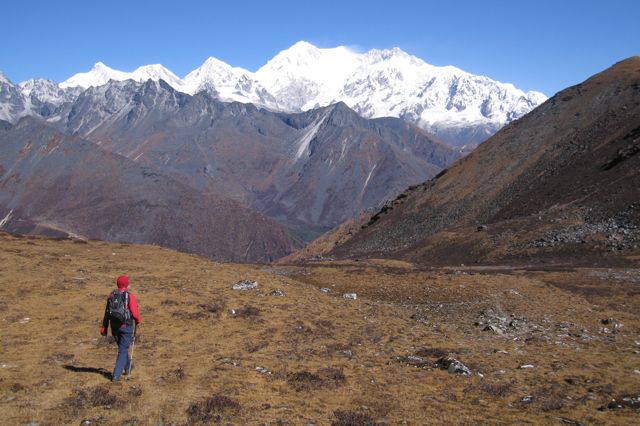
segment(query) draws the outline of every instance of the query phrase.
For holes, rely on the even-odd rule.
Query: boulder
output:
[[[246,291],[254,289],[258,287],[258,283],[256,281],[246,280],[242,280],[232,285],[232,289],[234,290],[241,291]]]
[[[458,374],[466,376],[470,376],[472,373],[470,369],[464,364],[460,361],[454,358],[450,357],[442,357],[436,361],[435,366],[441,369],[446,370],[451,374]]]

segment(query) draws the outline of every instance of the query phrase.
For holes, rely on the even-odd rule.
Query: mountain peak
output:
[[[63,89],[71,87],[75,87],[79,86],[85,88],[100,86],[105,84],[110,80],[117,80],[119,81],[131,78],[128,73],[115,70],[109,67],[102,62],[96,62],[89,72],[76,74],[59,85]]]
[[[234,69],[234,67],[219,59],[211,56],[205,60],[205,61],[199,69],[214,70],[227,70]]]
[[[91,70],[92,71],[111,70],[113,69],[109,67],[102,62],[100,61],[94,64]]]
[[[4,73],[0,71],[0,82],[3,83],[12,84],[10,80],[8,79]]]
[[[296,43],[287,49],[282,52],[308,53],[316,52],[321,49],[316,46],[306,41],[301,40]]]
[[[152,64],[150,65],[146,65],[138,68],[130,74],[132,79],[140,82],[144,82],[150,80],[156,81],[163,80],[172,86],[179,89],[183,84],[181,79],[161,64]]]

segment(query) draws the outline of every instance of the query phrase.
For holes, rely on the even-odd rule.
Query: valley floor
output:
[[[520,267],[426,269],[395,261],[330,262],[301,265],[242,265],[217,263],[198,257],[149,246],[56,240],[0,234],[0,396],[1,424],[127,424],[320,424],[632,424],[640,421],[640,269],[602,269],[555,267],[544,270]],[[136,368],[131,379],[112,384],[108,378],[115,358],[116,344],[98,334],[106,298],[119,274],[129,274],[132,291],[139,300],[143,322],[134,352]],[[455,357],[473,372],[469,377],[439,369],[439,358]],[[233,291],[232,284],[245,279],[258,281],[257,290]],[[344,293],[357,293],[357,300],[343,298]]]

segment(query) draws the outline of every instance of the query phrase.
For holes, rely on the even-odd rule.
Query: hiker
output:
[[[135,296],[128,291],[129,281],[127,276],[123,275],[118,277],[116,282],[118,289],[113,291],[108,298],[103,321],[100,332],[102,336],[106,336],[109,323],[111,323],[111,331],[118,345],[118,353],[112,376],[112,381],[118,381],[123,373],[129,374],[133,368],[133,364],[130,359],[128,350],[134,339],[136,334],[138,325],[141,323],[137,302]]]

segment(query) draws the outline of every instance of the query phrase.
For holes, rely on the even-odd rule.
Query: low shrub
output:
[[[320,388],[324,385],[324,381],[319,375],[306,371],[302,371],[298,372],[292,373],[287,374],[287,382],[294,390],[298,391],[303,391]]]
[[[451,351],[447,349],[441,348],[429,348],[425,347],[418,349],[415,353],[415,355],[423,357],[430,357],[437,358],[446,357]]]
[[[190,404],[187,410],[187,414],[189,419],[189,423],[205,423],[220,422],[225,415],[237,414],[240,410],[241,407],[238,401],[223,395],[214,395],[214,396],[201,401]]]
[[[327,368],[322,368],[318,370],[318,375],[323,379],[325,383],[331,384],[336,387],[346,384],[347,378],[342,370],[334,367],[325,367]]]
[[[370,415],[366,413],[344,410],[336,410],[333,414],[334,419],[331,424],[333,426],[375,426],[379,425]]]
[[[84,389],[76,389],[73,391],[73,395],[63,400],[63,405],[72,411],[76,411],[93,407],[118,407],[124,405],[124,400],[111,393],[108,387],[103,385],[93,387]]]
[[[269,346],[269,342],[265,340],[261,340],[263,341],[255,342],[247,341],[245,344],[245,350],[249,353],[254,353],[260,350]]]
[[[183,367],[179,367],[174,370],[169,371],[162,376],[161,375],[160,380],[169,383],[175,383],[179,382],[183,380],[187,377],[187,375],[184,370]]]
[[[304,391],[326,387],[339,387],[346,383],[347,378],[346,377],[342,370],[334,367],[320,368],[315,374],[308,371],[303,371],[286,374],[286,382],[296,391]]]
[[[246,306],[235,310],[235,316],[242,318],[249,319],[256,319],[260,317],[261,315],[260,311],[258,308],[248,305]]]
[[[493,396],[500,397],[504,397],[512,393],[514,382],[484,382],[478,385],[478,390],[486,394]]]

